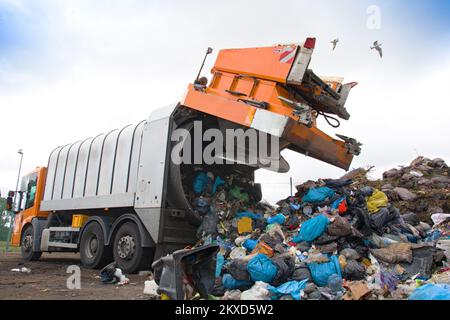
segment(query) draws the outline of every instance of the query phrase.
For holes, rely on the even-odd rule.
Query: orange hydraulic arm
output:
[[[279,45],[271,47],[221,50],[212,69],[213,78],[208,86],[200,81],[189,86],[181,104],[187,107],[242,125],[273,134],[279,132],[278,136],[289,143],[289,148],[347,170],[351,163],[353,156],[359,154],[361,144],[351,138],[339,136],[342,140],[333,139],[316,127],[316,116],[323,115],[329,119],[331,114],[347,120],[350,116],[344,106],[350,90],[357,83],[342,84],[340,79],[332,78],[324,80],[315,75],[308,67],[315,44],[315,38],[308,38],[302,45]]]

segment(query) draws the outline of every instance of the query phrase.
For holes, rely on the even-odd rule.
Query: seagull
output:
[[[377,42],[379,41],[376,41],[373,43],[373,47],[371,47],[372,51],[373,49],[377,50],[380,56],[381,59],[383,55],[382,52],[381,45],[383,44],[379,43]]]
[[[335,38],[337,39],[335,39],[329,43],[332,43],[333,45],[333,49],[332,50],[334,51],[338,42],[339,42],[339,39]]]

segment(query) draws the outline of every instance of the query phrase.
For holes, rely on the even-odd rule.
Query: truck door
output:
[[[41,216],[47,216],[47,214],[43,215],[43,212],[40,212],[39,207],[41,192],[43,184],[41,182],[43,175],[43,168],[40,170],[34,171],[22,178],[20,190],[16,196],[14,207],[16,213],[14,223],[13,234],[11,240],[11,245],[19,246],[20,244],[22,230],[24,225],[31,222],[34,217]]]

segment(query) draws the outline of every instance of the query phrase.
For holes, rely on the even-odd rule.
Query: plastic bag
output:
[[[334,218],[334,221],[329,224],[327,230],[328,228],[328,234],[336,236],[347,236],[351,234],[352,232],[351,226],[348,220],[345,218],[338,216]]]
[[[323,215],[319,215],[306,221],[302,224],[299,233],[291,240],[296,243],[304,241],[308,241],[308,242],[312,241],[322,235],[326,229],[329,223],[329,221],[327,217]]]
[[[215,194],[215,191],[216,193],[218,187],[225,184],[225,182],[222,178],[221,179],[218,175],[215,179],[212,189],[212,193]]]
[[[354,281],[355,280],[363,280],[366,276],[366,270],[363,265],[354,260],[346,260],[346,265],[343,271],[345,275],[346,279]]]
[[[215,276],[218,277],[220,276],[225,260],[224,255],[219,253],[217,255],[216,265],[216,269]]]
[[[245,202],[247,202],[249,201],[249,197],[247,193],[243,192],[241,192],[241,189],[237,186],[235,186],[229,190],[229,195],[236,199],[241,200]]]
[[[295,260],[294,256],[293,256],[288,253],[284,253],[286,254],[281,254],[276,256],[272,258],[272,262],[277,266],[278,271],[274,279],[271,284],[275,286],[280,285],[285,282],[288,281],[289,278],[293,273],[295,269]]]
[[[277,273],[277,267],[273,263],[265,254],[259,254],[250,260],[247,266],[247,271],[249,272],[250,276],[253,281],[262,281],[268,283],[273,281]]]
[[[308,279],[304,279],[306,280],[298,281],[290,281],[283,284],[277,287],[269,286],[267,288],[268,290],[274,294],[274,295],[273,299],[277,299],[281,296],[286,295],[291,295],[293,299],[298,300],[302,299],[301,298],[301,293],[303,289],[305,289]]]
[[[157,291],[158,287],[158,284],[153,280],[149,281],[145,281],[144,284],[144,289],[143,293],[147,295],[156,296],[158,295]]]
[[[247,270],[247,266],[248,262],[246,260],[242,259],[233,259],[227,266],[227,268],[232,277],[237,280],[250,280],[250,276]]]
[[[232,289],[247,288],[249,287],[254,283],[250,280],[238,280],[234,279],[229,273],[223,275],[222,280],[223,287],[227,289]]]
[[[236,289],[232,290],[227,290],[222,298],[222,300],[241,300],[241,296],[242,292],[239,290]]]
[[[450,300],[450,285],[444,284],[426,284],[416,289],[409,297],[408,300]]]
[[[233,260],[233,259],[237,259],[244,258],[246,256],[246,252],[245,248],[239,247],[234,247],[230,253],[229,258]]]
[[[219,221],[218,217],[217,216],[214,212],[210,212],[203,217],[201,224],[197,230],[197,237],[200,238],[204,236],[210,235],[213,237],[211,238],[216,238],[218,234],[217,226]]]
[[[310,272],[306,264],[302,265],[296,267],[296,268],[293,273],[290,277],[290,280],[301,281],[306,279],[307,280],[312,280],[312,277]]]
[[[211,179],[205,172],[199,172],[194,179],[193,184],[193,189],[196,194],[199,194],[203,193],[207,186],[212,180]]]
[[[332,256],[329,262],[323,263],[308,263],[308,267],[311,273],[311,275],[315,284],[322,287],[328,285],[328,280],[331,275],[336,274],[342,277],[340,266],[337,256]]]
[[[257,240],[251,239],[247,239],[243,242],[242,246],[249,252],[253,251],[256,246],[257,245],[259,241]]]
[[[285,240],[283,232],[281,229],[280,225],[274,224],[276,225],[271,225],[269,226],[274,226],[265,231],[267,232],[263,234],[262,234],[260,238],[259,239],[260,242],[264,242],[265,243],[272,248],[275,248],[276,245],[284,242]]]
[[[369,212],[369,213],[373,213],[377,212],[380,208],[385,207],[386,207],[388,203],[388,199],[385,193],[376,189],[375,189],[370,197],[367,198],[367,208]]]
[[[248,211],[244,211],[242,212],[238,212],[236,215],[237,218],[241,218],[246,217],[250,218],[254,220],[258,220],[263,218],[262,215],[253,213],[254,212]]]
[[[276,223],[280,225],[283,225],[286,219],[286,217],[282,214],[280,213],[272,217],[267,218],[267,222],[268,224],[272,224]]]
[[[242,292],[241,296],[241,300],[267,300],[269,295],[269,292],[267,288],[269,286],[265,283],[260,281],[258,281],[248,290]]]
[[[200,196],[193,201],[193,205],[194,207],[197,211],[199,213],[202,215],[204,215],[210,212],[210,207],[208,199],[204,198],[205,197]]]
[[[329,277],[327,283],[327,287],[330,288],[333,293],[337,293],[338,292],[343,291],[343,286],[342,288],[343,283],[343,279],[338,274],[334,274],[330,276]]]
[[[320,187],[316,188],[313,188],[309,190],[303,198],[302,200],[303,202],[312,203],[319,203],[323,201],[327,198],[331,198],[335,193],[336,192],[332,189],[327,187]]]
[[[337,199],[332,203],[331,208],[336,209],[338,209],[340,204],[346,199],[345,197],[341,197]]]

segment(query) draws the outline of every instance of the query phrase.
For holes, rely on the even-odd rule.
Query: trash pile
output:
[[[199,239],[196,249],[209,244],[220,247],[216,256],[215,281],[207,293],[203,287],[202,298],[230,300],[304,300],[419,299],[450,299],[450,215],[444,212],[450,212],[448,167],[442,159],[431,160],[420,156],[408,166],[384,172],[382,180],[372,181],[367,178],[368,170],[362,169],[353,170],[339,179],[320,179],[316,181],[308,181],[296,187],[298,193],[277,203],[277,208],[260,201],[260,191],[250,179],[238,176],[221,176],[205,171],[197,171],[193,180],[193,193],[189,196],[193,207],[204,219],[197,233]]]
[[[443,159],[438,158],[431,160],[424,157],[418,157],[412,161],[409,166],[394,168],[383,173],[383,180],[374,181],[372,185],[385,193],[393,204],[403,213],[414,212],[419,216],[419,219],[432,224],[431,215],[437,213],[450,212],[449,189],[450,180],[448,167]]]

